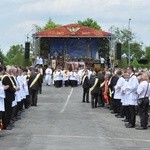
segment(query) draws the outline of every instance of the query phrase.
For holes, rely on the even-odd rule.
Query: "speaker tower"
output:
[[[30,55],[30,42],[25,42],[25,59],[29,59]]]
[[[117,43],[116,46],[116,58],[117,60],[121,60],[121,43]]]

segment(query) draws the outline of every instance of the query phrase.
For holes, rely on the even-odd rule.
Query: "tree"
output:
[[[52,19],[49,19],[48,21],[42,29],[43,30],[53,29],[60,26],[60,25],[55,23],[55,22],[52,21]]]
[[[117,42],[119,41],[119,42],[123,43],[127,43],[128,41],[132,42],[132,41],[135,37],[134,33],[133,33],[127,29],[120,29],[117,27],[113,29],[113,34],[112,32],[114,40]]]
[[[142,56],[144,53],[144,51],[142,49],[142,45],[140,43],[134,42],[132,43],[131,44],[131,56],[133,56],[132,59],[136,58],[136,60],[140,60]]]
[[[7,51],[6,57],[9,59],[13,59],[16,55],[23,54],[24,50],[24,49],[22,45],[15,45],[11,46],[8,52]]]
[[[2,64],[5,59],[5,57],[1,49],[0,50],[0,61]]]
[[[122,43],[122,54],[126,53],[128,56],[129,51],[128,53],[128,42],[130,42],[130,53],[131,51],[130,55],[133,57],[131,58],[136,58],[138,61],[144,53],[144,51],[142,49],[142,44],[135,41],[133,43],[133,41],[135,38],[135,34],[128,30],[129,29],[124,29],[114,28],[113,31],[112,35],[113,35],[112,37],[115,43],[119,42]]]
[[[136,67],[134,68],[139,68],[140,66],[140,65],[137,60],[136,58],[131,62],[131,66]]]
[[[79,20],[77,23],[80,25],[86,26],[92,28],[99,30],[102,28],[98,25],[98,23],[97,22],[90,18],[85,19],[87,20],[81,21]]]
[[[35,24],[34,26],[37,33],[38,32],[45,30],[53,29],[57,27],[62,26],[58,24],[53,21],[52,21],[51,17],[46,24],[42,27],[40,27],[40,26]]]
[[[150,62],[150,46],[147,46],[145,49],[145,55],[146,59]]]
[[[18,44],[19,45],[15,45],[11,46],[9,50],[6,55],[5,62],[6,65],[15,65],[19,66],[17,65],[21,66],[24,66],[31,65],[31,61],[29,60],[25,60],[24,55],[24,50],[23,46]]]

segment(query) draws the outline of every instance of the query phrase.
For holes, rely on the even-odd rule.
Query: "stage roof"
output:
[[[70,25],[66,25],[55,28],[56,29],[46,30],[42,31],[35,34],[34,37],[71,37],[69,38],[74,37],[110,37],[111,35],[110,33],[100,30],[98,30],[84,26],[76,24],[68,24]]]

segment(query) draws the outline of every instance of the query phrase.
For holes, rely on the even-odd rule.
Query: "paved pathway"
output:
[[[150,129],[143,131],[138,131],[134,129],[126,129],[123,122],[119,119],[115,118],[108,109],[103,108],[91,109],[91,105],[86,103],[81,103],[82,91],[82,87],[72,88],[71,87],[65,88],[66,87],[60,88],[49,87],[43,86],[43,94],[39,96],[38,107],[32,107],[24,112],[22,115],[22,119],[15,123],[15,128],[10,131],[4,131],[0,132],[0,150],[150,150]]]

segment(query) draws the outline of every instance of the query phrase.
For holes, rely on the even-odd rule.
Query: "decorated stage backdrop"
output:
[[[51,56],[54,56],[57,52],[59,56],[63,56],[63,50],[65,50],[65,54],[66,53],[68,54],[70,58],[80,58],[89,57],[95,59],[99,59],[98,52],[99,46],[98,39],[96,38],[68,38],[64,39],[58,38],[51,38],[50,43],[50,52]]]

